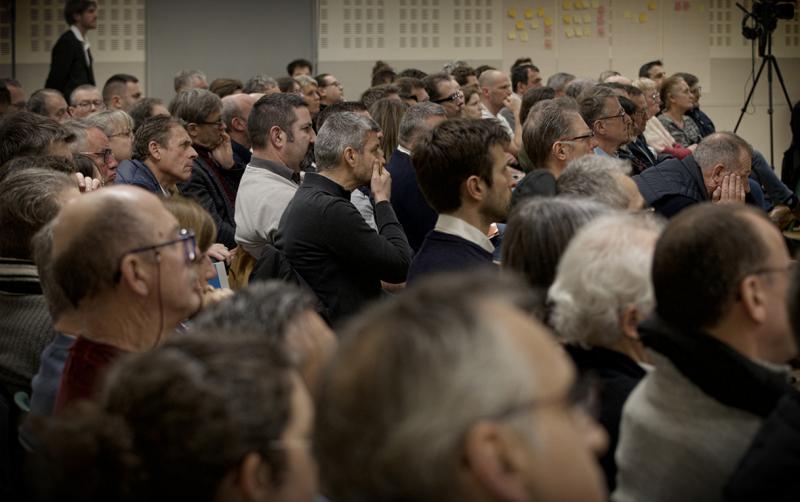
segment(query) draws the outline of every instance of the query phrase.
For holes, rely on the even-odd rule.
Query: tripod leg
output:
[[[752,86],[750,91],[744,104],[741,110],[740,115],[734,128],[734,133],[736,133],[742,121],[744,115],[751,100],[761,75],[767,62],[767,59],[763,59]]]
[[[773,119],[774,115],[773,102],[773,91],[772,87],[773,83],[773,70],[774,58],[771,54],[766,60],[768,63],[767,73],[768,87],[768,103],[769,127],[770,149],[770,165],[774,167],[774,132]]]
[[[777,59],[773,56],[774,61],[773,65],[783,92],[783,94],[786,100],[787,105],[791,112],[792,104],[787,90],[785,84],[781,71],[779,67]]]

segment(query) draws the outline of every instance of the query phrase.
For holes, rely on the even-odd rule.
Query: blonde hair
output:
[[[163,200],[166,209],[172,213],[178,221],[181,227],[193,230],[195,234],[196,241],[198,248],[201,252],[206,252],[215,241],[217,233],[217,228],[210,214],[201,206],[193,200],[179,195],[174,195]]]

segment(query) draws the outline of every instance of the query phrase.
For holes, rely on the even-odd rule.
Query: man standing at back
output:
[[[434,229],[427,235],[409,270],[408,278],[410,282],[425,274],[449,270],[461,270],[491,264],[494,247],[488,236],[492,223],[504,220],[509,209],[513,180],[507,167],[504,150],[510,140],[505,129],[494,120],[462,119],[443,122],[416,142],[412,155],[419,185],[428,202],[439,215]]]
[[[412,252],[391,205],[391,177],[384,167],[384,159],[380,144],[381,130],[374,121],[351,112],[330,115],[320,130],[314,147],[318,173],[306,173],[305,179],[286,209],[280,222],[277,243],[294,269],[312,288],[323,305],[329,321],[336,322],[358,312],[366,303],[379,297],[381,293],[381,282],[402,283],[405,279]],[[369,183],[375,203],[375,216],[378,232],[371,228],[350,201],[350,191]]]
[[[248,127],[253,148],[253,154],[242,178],[236,200],[236,241],[246,251],[256,259],[260,257],[266,245],[271,243],[285,209],[294,196],[300,181],[300,164],[314,143],[315,135],[307,105],[302,97],[292,94],[277,93],[265,96],[258,100],[250,113]]]
[[[67,0],[64,12],[64,18],[71,29],[62,34],[52,49],[50,71],[44,87],[58,90],[66,97],[71,95],[72,90],[81,85],[86,84],[95,85],[93,70],[93,60],[86,37],[88,31],[97,27],[97,3],[92,0]]]

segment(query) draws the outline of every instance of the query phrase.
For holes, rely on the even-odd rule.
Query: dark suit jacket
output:
[[[156,177],[145,164],[137,160],[124,160],[119,165],[117,169],[117,176],[115,180],[115,184],[126,184],[138,186],[163,198],[164,194]]]
[[[90,54],[90,64],[87,65],[82,44],[71,30],[67,31],[61,35],[52,49],[50,70],[44,87],[61,91],[68,102],[71,93],[76,87],[86,84],[96,85],[91,62],[93,61]]]
[[[414,169],[411,162],[410,156],[399,150],[395,150],[386,166],[387,171],[391,174],[392,186],[391,203],[395,211],[398,220],[402,225],[410,245],[415,252],[419,250],[425,237],[435,226],[437,215],[427,202],[419,187]]]

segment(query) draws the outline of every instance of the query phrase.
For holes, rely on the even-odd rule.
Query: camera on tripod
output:
[[[796,10],[796,0],[756,0],[753,4],[751,12],[749,11],[740,4],[735,4],[746,14],[742,21],[742,35],[749,40],[759,39],[759,54],[763,56],[766,49],[766,45],[768,37],[776,28],[779,19],[790,20],[794,18]]]

